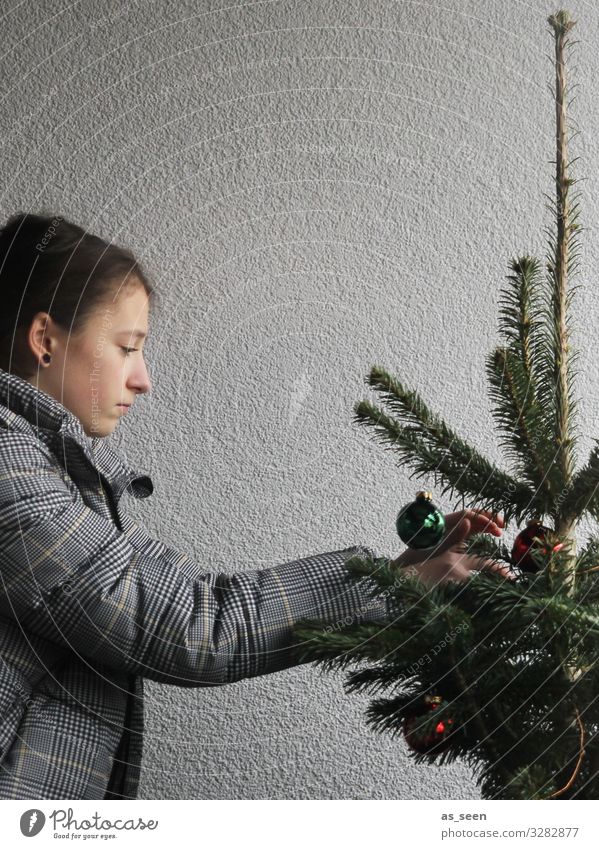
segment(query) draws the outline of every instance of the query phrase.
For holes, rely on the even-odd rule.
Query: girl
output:
[[[0,282],[4,306],[0,331],[0,798],[69,799],[136,798],[142,751],[142,686],[144,678],[189,688],[219,685],[280,670],[298,663],[291,632],[296,621],[307,617],[335,623],[349,615],[382,622],[392,613],[383,597],[373,603],[366,582],[350,583],[344,563],[360,546],[316,555],[267,569],[229,574],[208,574],[188,556],[152,537],[123,511],[123,493],[142,499],[153,493],[150,477],[127,466],[106,441],[128,409],[151,389],[144,353],[153,288],[131,252],[108,243],[60,217],[17,214],[0,230]],[[500,567],[463,554],[460,544],[471,533],[501,534],[502,518],[470,511],[447,516],[449,532],[436,551],[407,552],[394,563],[408,566],[427,582],[465,578],[470,569]]]

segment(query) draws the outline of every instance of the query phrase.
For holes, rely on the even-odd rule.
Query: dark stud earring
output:
[[[44,363],[49,364],[51,360],[51,358],[50,354],[46,353],[45,353],[42,358],[44,362]]]

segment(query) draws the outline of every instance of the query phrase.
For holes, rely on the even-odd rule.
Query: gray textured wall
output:
[[[147,348],[154,389],[111,437],[131,461],[148,467],[155,481],[155,497],[131,508],[156,535],[195,556],[208,570],[236,571],[266,566],[359,542],[395,553],[394,515],[416,488],[390,455],[351,422],[353,401],[368,394],[362,380],[374,361],[399,374],[477,446],[500,460],[485,393],[483,357],[494,343],[498,289],[514,252],[544,252],[543,226],[548,220],[542,193],[551,189],[553,115],[549,92],[551,39],[544,22],[554,3],[447,0],[443,4],[365,0],[273,1],[243,3],[94,0],[61,4],[30,0],[2,10],[2,214],[44,207],[131,246],[146,263],[161,291]],[[325,678],[306,666],[221,688],[190,691],[148,684],[146,758],[141,795],[147,798],[478,798],[477,787],[467,767],[416,768],[401,743],[368,731],[362,714],[368,699],[343,696],[341,676]],[[575,340],[581,351],[582,447],[589,446],[599,408],[595,342],[597,243],[599,12],[592,2],[570,5],[578,19],[577,96],[573,110],[581,131],[572,154],[581,155],[584,242]]]

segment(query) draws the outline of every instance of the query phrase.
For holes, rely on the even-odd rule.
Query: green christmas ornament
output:
[[[443,515],[432,502],[432,493],[423,491],[417,493],[415,501],[403,507],[398,514],[396,521],[396,528],[401,541],[411,548],[418,549],[431,547],[437,544],[443,536],[445,529],[445,520]]]

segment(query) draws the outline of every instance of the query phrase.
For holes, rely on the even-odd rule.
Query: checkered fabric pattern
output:
[[[302,617],[316,618],[332,624],[356,615],[363,621],[384,621],[391,614],[384,597],[372,598],[372,581],[352,582],[344,564],[349,555],[369,550],[358,546],[311,556],[271,568],[227,574],[206,572],[185,554],[158,541],[123,511],[119,500],[125,491],[141,499],[154,491],[150,476],[129,468],[104,439],[87,437],[78,419],[61,404],[26,381],[0,369],[0,798],[71,799],[136,798],[143,741],[143,678],[184,687],[215,686],[277,671],[297,664],[291,627]]]

